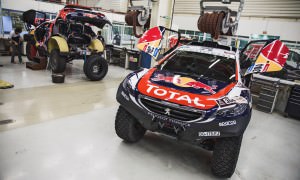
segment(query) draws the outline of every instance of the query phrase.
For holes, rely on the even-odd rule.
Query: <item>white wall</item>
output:
[[[2,6],[2,8],[15,10],[24,11],[31,9],[33,9],[46,12],[55,13],[56,13],[64,7],[64,5],[62,5],[51,3],[41,2],[33,0],[1,0]],[[108,19],[112,21],[125,22],[125,18],[124,15],[120,14],[109,13],[103,12],[107,17]],[[90,2],[87,4],[92,5],[93,3],[97,3],[100,1],[98,0],[80,0]]]
[[[265,32],[266,30],[269,35],[279,35],[283,41],[284,40],[300,41],[300,19],[296,20],[286,19],[282,19],[260,18],[248,18],[242,17],[240,21],[239,26],[237,33],[237,35],[241,35],[248,36],[251,34],[262,34],[264,30]],[[176,27],[180,29],[182,29],[198,31],[197,24],[197,23],[199,16],[193,15],[181,15],[177,14],[179,15],[174,15],[173,24],[173,28]]]
[[[92,7],[95,7],[96,5],[100,0],[78,0],[78,3],[81,5]]]
[[[56,13],[65,6],[57,4],[51,3],[42,2],[31,0],[1,0],[2,6],[2,8],[15,10],[24,11],[31,9],[33,9],[41,11],[53,13]]]
[[[109,13],[107,12],[103,12],[99,11],[102,13],[112,22],[120,22],[125,23],[125,15],[123,14]]]

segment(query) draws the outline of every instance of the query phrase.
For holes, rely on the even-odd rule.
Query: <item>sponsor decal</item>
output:
[[[158,27],[154,27],[146,31],[143,35],[139,40],[137,47],[139,50],[143,51],[148,54],[154,57],[155,58],[157,58],[158,55],[162,45],[161,41],[163,37],[165,32],[165,28],[161,26],[156,26]]]
[[[236,125],[236,120],[231,120],[233,121],[229,121],[221,122],[220,121],[219,126],[223,127],[228,126]]]
[[[121,94],[128,102],[129,100],[129,98],[123,90],[121,93]]]
[[[246,74],[263,72],[267,72],[280,71],[283,67],[286,62],[287,59],[289,54],[289,50],[288,47],[278,40],[276,40],[264,47],[260,53],[255,63],[247,69]]]
[[[189,95],[181,95],[181,93],[170,91],[163,89],[162,89],[157,86],[149,84],[147,84],[147,88],[148,87],[146,91],[148,94],[153,93],[157,96],[163,97],[167,97],[168,100],[176,99],[174,100],[179,101],[183,101],[188,104],[193,105],[199,106],[200,107],[204,107],[205,105],[200,103],[200,101],[199,97],[195,97],[193,100]]]
[[[258,64],[254,64],[249,67],[248,71],[249,73],[253,73],[266,72],[268,69],[270,65],[269,63],[264,64],[260,63],[256,63]]]
[[[223,107],[225,107],[236,104],[236,103],[239,104],[248,104],[248,103],[247,99],[241,96],[235,96],[231,98],[227,97],[226,97],[216,100],[218,105],[222,108]]]
[[[231,99],[227,98],[229,97],[224,97],[224,98],[216,100],[218,104],[221,108],[224,107],[235,104],[235,100]]]
[[[203,83],[195,80],[191,78],[186,77],[182,77],[178,75],[172,76],[166,76],[162,74],[157,74],[156,77],[155,77],[150,80],[155,81],[162,81],[170,83],[172,83],[177,86],[182,87],[192,87],[196,89],[203,89],[211,93],[211,94],[215,94],[217,92],[213,91],[218,87],[216,85],[210,86]]]
[[[149,54],[154,57],[157,57],[160,49],[155,47],[148,44],[144,46],[143,51]]]
[[[173,124],[178,125],[184,128],[187,127],[191,126],[190,125],[189,123],[180,121],[179,120],[175,120],[170,118],[166,116],[161,115],[151,112],[148,111],[148,115],[152,116],[152,121],[155,121],[156,118],[160,120],[159,123],[160,121],[160,126],[161,128],[165,126],[163,125],[166,125],[166,123],[170,123]],[[162,121],[164,122],[161,122]]]
[[[200,132],[199,131],[198,136],[220,136],[220,131],[208,131],[204,132]]]
[[[248,104],[248,100],[245,98],[241,96],[235,96],[232,98],[236,103],[241,104]]]

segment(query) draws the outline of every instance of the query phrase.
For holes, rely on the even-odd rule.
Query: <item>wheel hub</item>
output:
[[[99,66],[98,65],[94,65],[93,68],[93,73],[98,73],[99,71]]]

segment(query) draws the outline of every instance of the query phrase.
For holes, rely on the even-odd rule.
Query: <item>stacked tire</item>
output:
[[[224,24],[226,16],[225,12],[214,12],[212,13],[204,13],[204,15],[200,16],[198,20],[198,29],[202,32],[206,33],[210,33],[214,39],[218,39],[219,37],[219,35],[232,35],[232,28],[227,29],[226,32],[223,28],[222,30],[223,22]],[[229,20],[232,22],[232,19]]]

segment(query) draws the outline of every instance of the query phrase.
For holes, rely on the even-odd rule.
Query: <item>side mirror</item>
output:
[[[289,50],[287,46],[279,40],[274,40],[274,41],[267,45],[262,49],[255,62],[255,63],[250,66],[247,70],[245,74],[245,76],[252,73],[272,72],[282,70],[282,69],[285,64],[289,54]]]

